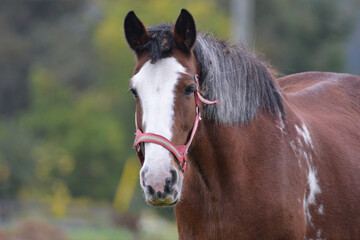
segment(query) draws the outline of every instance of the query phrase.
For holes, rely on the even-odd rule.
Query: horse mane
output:
[[[204,33],[198,32],[194,48],[194,54],[197,60],[201,70],[199,80],[203,95],[208,99],[220,99],[219,103],[215,105],[205,105],[204,108],[205,113],[204,117],[217,123],[234,125],[243,124],[251,121],[256,115],[260,108],[273,115],[284,115],[284,107],[282,99],[278,90],[275,86],[273,77],[269,71],[267,64],[259,59],[252,53],[238,45],[230,45],[225,41],[219,41],[209,33]],[[172,50],[175,46],[175,42],[172,35],[173,29],[173,24],[163,24],[153,26],[148,28],[149,40],[145,45],[141,46],[138,50],[145,50],[150,53],[151,61],[154,62],[162,58],[170,56]]]

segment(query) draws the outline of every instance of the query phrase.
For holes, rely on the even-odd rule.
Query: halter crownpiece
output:
[[[171,141],[164,137],[160,135],[152,133],[142,133],[140,129],[139,129],[137,125],[137,121],[135,118],[136,130],[136,135],[133,146],[140,161],[141,167],[144,162],[144,153],[143,149],[144,149],[143,143],[154,143],[160,145],[170,151],[175,157],[180,169],[184,172],[186,168],[187,154],[189,148],[197,130],[199,122],[201,119],[201,117],[199,105],[199,101],[205,104],[210,104],[208,105],[217,104],[219,100],[212,101],[208,100],[201,96],[199,84],[197,75],[194,75],[194,81],[196,85],[196,91],[194,92],[195,96],[196,110],[196,115],[194,124],[189,141],[186,145],[175,146]]]

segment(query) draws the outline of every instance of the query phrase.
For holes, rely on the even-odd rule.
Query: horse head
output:
[[[165,206],[174,205],[179,201],[183,182],[187,151],[195,134],[198,121],[200,117],[198,113],[198,102],[196,93],[198,93],[197,76],[199,72],[199,67],[193,53],[193,49],[196,38],[196,29],[194,20],[190,13],[183,9],[174,25],[158,25],[147,29],[132,11],[127,14],[124,23],[125,34],[128,44],[135,53],[137,62],[133,75],[130,81],[130,90],[133,94],[136,102],[136,115],[137,137],[134,145],[137,149],[142,167],[140,171],[140,182],[145,194],[147,203],[154,206]]]

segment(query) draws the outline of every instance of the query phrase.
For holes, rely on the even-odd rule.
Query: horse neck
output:
[[[190,154],[189,175],[198,176],[204,191],[211,192],[215,196],[217,192],[223,198],[225,189],[224,186],[231,186],[240,182],[239,176],[243,175],[242,172],[249,168],[249,164],[253,165],[262,162],[254,162],[264,160],[265,149],[270,148],[274,144],[267,144],[273,142],[277,137],[280,131],[277,127],[279,118],[263,113],[257,116],[252,122],[241,126],[227,126],[217,125],[212,122],[204,121],[200,128],[199,134],[196,139],[196,143]]]
[[[273,126],[276,119],[269,117],[259,116],[250,123],[239,126],[225,126],[217,125],[213,122],[203,121],[199,127],[198,133],[194,145],[190,150],[189,157],[189,163],[184,178],[184,187],[183,191],[184,197],[191,196],[193,191],[211,195],[215,199],[223,199],[225,193],[228,198],[232,198],[232,188],[241,183],[241,176],[245,176],[244,172],[248,168],[247,164],[259,164],[263,157],[259,157],[262,153],[258,150],[266,148],[266,141],[273,141],[273,135],[277,133]]]
[[[221,224],[219,218],[226,217],[226,213],[230,214],[235,204],[241,202],[238,196],[244,196],[253,186],[249,185],[249,175],[259,170],[261,166],[266,163],[267,155],[271,151],[269,146],[277,146],[273,142],[277,137],[280,131],[275,126],[277,118],[264,113],[257,116],[251,123],[240,126],[223,126],[214,124],[213,122],[203,121],[199,127],[199,131],[195,140],[195,143],[189,154],[189,163],[185,173],[181,201],[175,208],[179,225],[179,219],[184,224],[194,225],[206,222],[210,220],[209,225],[218,222]],[[179,232],[187,226],[179,226]],[[185,224],[183,220],[187,219]]]

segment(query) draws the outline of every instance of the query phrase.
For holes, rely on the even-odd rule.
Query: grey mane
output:
[[[219,99],[219,103],[215,105],[204,105],[204,117],[217,123],[234,125],[243,124],[251,121],[256,115],[260,108],[271,114],[280,116],[284,114],[284,108],[282,99],[279,92],[275,87],[273,79],[264,62],[258,59],[251,53],[239,46],[232,46],[223,41],[216,40],[211,34],[201,33],[197,33],[197,37],[194,49],[194,54],[197,60],[201,70],[200,77],[200,83],[202,92],[207,99],[212,100]],[[172,35],[173,24],[163,24],[148,28],[150,41],[139,50],[149,51],[152,62],[156,62],[158,59],[170,56],[171,52],[175,45]]]
[[[229,46],[226,42],[217,40],[209,34],[200,33],[197,37],[194,53],[200,66],[201,72],[201,88],[206,98],[211,99],[218,99],[221,101],[216,105],[211,105],[205,106],[206,117],[219,123],[232,124],[242,124],[251,121],[256,114],[259,108],[262,108],[270,113],[279,115],[284,113],[284,109],[282,99],[278,91],[274,85],[273,78],[263,62],[255,57],[253,54],[238,46]]]

